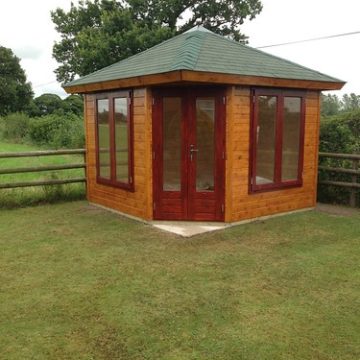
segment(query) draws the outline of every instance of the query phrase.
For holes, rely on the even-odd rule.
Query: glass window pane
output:
[[[300,132],[301,118],[301,98],[293,97],[284,97],[283,137],[282,150],[282,181],[296,180],[298,177],[299,153]]]
[[[275,148],[275,133],[276,125],[277,103],[277,98],[274,96],[258,96],[258,113],[256,135],[256,184],[259,185],[274,183]]]
[[[215,102],[213,98],[198,98],[196,101],[196,137],[197,145],[196,143],[197,151],[195,156],[196,160],[196,191],[214,191],[214,161],[215,155],[214,136],[215,114]]]
[[[129,160],[128,137],[128,105],[127,98],[114,98],[114,110],[115,132],[115,140],[116,162],[116,180],[120,182],[127,183],[129,182]]]
[[[180,191],[181,187],[181,113],[182,115],[181,106],[181,98],[177,97],[164,97],[163,100],[163,191]]]
[[[110,152],[110,137],[109,114],[109,103],[108,99],[97,100],[97,109],[98,131],[98,135],[99,157],[99,175],[101,178],[110,179],[111,177]]]

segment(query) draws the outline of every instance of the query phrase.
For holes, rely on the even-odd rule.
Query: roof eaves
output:
[[[81,85],[82,81],[82,80],[86,80],[88,78],[100,73],[104,71],[107,71],[113,67],[117,66],[121,63],[123,64],[141,55],[145,55],[149,52],[157,49],[158,47],[166,45],[169,42],[179,38],[185,35],[187,33],[182,33],[178,35],[177,35],[166,40],[150,48],[124,59],[107,66],[91,73],[83,76],[77,79],[71,81],[62,85],[64,88],[67,87],[77,85]]]

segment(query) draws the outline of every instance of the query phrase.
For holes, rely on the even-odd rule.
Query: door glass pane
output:
[[[111,178],[110,153],[110,138],[109,115],[109,103],[108,99],[97,100],[97,115],[98,135],[99,157],[99,176],[102,178],[109,179]]]
[[[214,191],[214,168],[215,148],[214,144],[215,136],[214,138],[215,116],[215,102],[213,98],[198,98],[196,102],[196,148],[198,151],[192,156],[196,161],[196,191]]]
[[[128,139],[128,109],[127,98],[114,98],[114,109],[115,131],[116,170],[116,180],[124,183],[128,183],[129,158]]]
[[[277,98],[273,96],[258,96],[258,113],[256,135],[256,184],[259,185],[274,183],[275,146],[275,134],[276,122],[277,102]]]
[[[282,181],[296,180],[298,178],[299,152],[300,133],[301,115],[301,98],[293,97],[284,97],[284,111],[283,132],[282,155]]]
[[[164,97],[163,100],[163,191],[181,191],[181,117],[182,113],[181,108],[181,98],[177,97]]]

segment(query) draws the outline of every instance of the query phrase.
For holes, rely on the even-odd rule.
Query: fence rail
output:
[[[330,153],[320,152],[319,155],[320,158],[331,158],[336,159],[347,160],[351,162],[351,168],[347,168],[327,166],[320,165],[318,169],[330,173],[351,174],[351,182],[338,181],[328,180],[320,180],[319,183],[321,185],[325,185],[336,186],[344,188],[350,189],[350,197],[349,202],[350,206],[355,207],[357,206],[357,199],[358,191],[360,188],[360,183],[357,181],[360,176],[360,155],[356,154],[352,154]]]
[[[57,156],[56,155],[84,155],[84,162],[80,163],[57,165],[45,165],[45,166],[9,168],[0,169],[0,175],[25,173],[34,172],[55,171],[73,169],[82,169],[86,172],[86,161],[85,157],[86,153],[86,149],[70,149],[66,150],[52,150],[42,151],[20,152],[0,152],[0,159],[28,157]],[[349,154],[331,153],[319,152],[319,158],[329,158],[347,160],[351,163],[351,168],[327,166],[320,165],[318,169],[330,173],[338,173],[351,175],[351,182],[327,180],[320,180],[318,184],[323,185],[335,186],[350,189],[350,205],[354,207],[356,206],[358,192],[360,188],[360,184],[358,181],[360,177],[360,155],[356,154]],[[9,183],[0,183],[0,189],[4,189],[24,187],[78,183],[86,183],[86,174],[85,172],[84,177],[80,177],[65,179],[53,179],[37,181],[32,181]]]
[[[58,165],[45,165],[45,166],[9,168],[0,169],[0,175],[13,174],[36,172],[55,171],[73,169],[84,169],[86,172],[86,161],[85,157],[86,153],[86,149],[69,149],[65,150],[51,150],[41,151],[19,152],[0,152],[0,159],[32,157],[52,156],[61,155],[84,155],[84,163],[78,163]],[[37,181],[32,181],[9,183],[0,183],[0,189],[4,189],[50,185],[54,185],[76,183],[86,183],[86,176],[84,173],[84,177],[71,178],[65,179],[53,179]]]

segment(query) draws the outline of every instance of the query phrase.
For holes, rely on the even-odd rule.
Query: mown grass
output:
[[[223,231],[185,239],[92,207],[83,202],[77,202],[0,211],[0,359],[210,359],[335,359],[360,359],[360,216],[336,217],[316,212],[301,213],[236,227]]]
[[[9,208],[32,205],[40,203],[70,200],[83,199],[85,195],[85,186],[82,184],[66,184],[68,185],[45,186],[27,188],[5,189],[0,189],[0,208]],[[64,155],[62,156],[52,156],[24,158],[16,158],[0,159],[0,169],[23,167],[34,167],[44,165],[57,165],[83,162],[83,157],[76,155]],[[41,180],[75,178],[84,176],[84,170],[80,169],[67,170],[42,172],[36,172],[17,174],[0,175],[0,183],[6,183]],[[29,151],[44,150],[31,145],[23,144],[19,144],[0,141],[0,152],[25,152]]]

